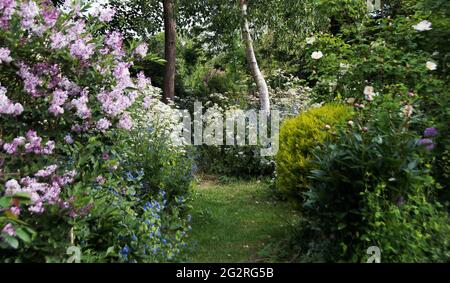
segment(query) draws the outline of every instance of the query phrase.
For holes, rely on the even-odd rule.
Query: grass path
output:
[[[272,198],[267,184],[256,181],[245,182],[241,181],[225,185],[221,185],[213,181],[203,181],[194,189],[193,202],[193,217],[191,238],[193,250],[190,257],[190,261],[203,263],[214,262],[259,262],[270,261],[270,257],[267,253],[267,246],[286,236],[296,215],[295,211],[286,203],[278,201]]]

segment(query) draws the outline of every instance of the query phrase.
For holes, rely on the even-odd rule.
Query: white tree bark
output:
[[[270,114],[270,105],[269,94],[267,84],[263,75],[260,70],[255,54],[253,46],[253,41],[251,37],[249,25],[247,17],[247,0],[240,0],[240,4],[241,12],[243,18],[242,25],[242,30],[243,38],[246,48],[246,57],[254,80],[257,86],[259,94],[260,104],[261,110],[265,111]]]

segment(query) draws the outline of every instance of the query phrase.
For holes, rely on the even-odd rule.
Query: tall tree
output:
[[[261,110],[268,112],[270,111],[270,105],[269,94],[267,84],[263,75],[259,67],[256,57],[253,46],[253,41],[250,32],[249,23],[247,18],[248,16],[247,10],[248,8],[247,0],[239,0],[240,8],[242,16],[242,25],[241,27],[242,31],[242,35],[246,50],[246,56],[250,69],[253,78],[257,86],[259,94],[260,104]]]
[[[173,101],[175,96],[175,85],[176,63],[176,25],[174,11],[174,0],[163,0],[164,20],[165,42],[165,58],[166,60],[164,76],[164,85],[163,89],[165,102]]]
[[[164,52],[165,62],[162,87],[163,89],[163,100],[167,102],[174,99],[175,95],[176,56],[176,13],[177,9],[175,0],[110,0],[109,3],[115,7],[117,11],[115,18],[112,22],[111,26],[118,29],[124,33],[127,38],[140,37],[145,40],[158,33],[164,30],[165,42]]]

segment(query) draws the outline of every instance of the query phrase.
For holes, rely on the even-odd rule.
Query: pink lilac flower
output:
[[[15,236],[16,236],[16,232],[14,228],[11,223],[9,223],[3,227],[2,232],[3,233],[4,233],[12,237]]]
[[[67,92],[60,89],[58,89],[54,91],[53,95],[53,99],[50,106],[49,111],[50,112],[56,116],[57,116],[64,113],[64,108],[63,110],[62,106],[66,101],[68,97],[68,93]]]
[[[85,26],[86,26],[84,20],[78,20],[74,22],[72,22],[73,24],[67,31],[67,36],[69,40],[69,41],[73,41],[79,38],[85,33],[86,33]]]
[[[10,20],[14,12],[15,6],[16,8],[16,4],[15,0],[4,0],[0,1],[0,11],[2,15],[0,18],[0,28],[5,29],[7,29],[9,24],[9,20]]]
[[[33,1],[22,2],[20,13],[22,17],[22,20],[21,24],[24,29],[30,28],[34,23],[34,21],[35,17],[39,15],[39,8],[37,4]]]
[[[424,132],[424,137],[433,137],[437,135],[438,135],[438,130],[436,128],[432,127],[430,128],[426,128]]]
[[[22,79],[24,83],[24,88],[26,92],[30,94],[34,97],[36,97],[40,96],[40,94],[37,89],[38,87],[42,85],[42,81],[41,79],[31,72],[30,68],[26,64],[22,63],[21,62],[20,67],[18,74]]]
[[[12,59],[10,55],[11,51],[7,48],[0,48],[0,64],[5,63],[9,63],[13,60]]]
[[[43,9],[42,9],[41,13],[42,17],[43,15],[44,21],[47,27],[53,27],[56,23],[59,16],[59,11],[51,6],[52,5],[48,5]]]
[[[55,142],[53,141],[48,141],[45,145],[42,151],[42,153],[46,155],[50,155],[54,153],[53,152],[55,148]]]
[[[118,83],[118,88],[125,89],[125,88],[134,86],[134,85],[131,79],[130,73],[129,71],[130,63],[121,62],[119,63],[118,63],[113,72],[113,74],[115,78]]]
[[[44,212],[44,204],[49,204],[53,205],[63,202],[60,198],[61,186],[68,184],[73,182],[76,171],[72,171],[67,173],[62,176],[56,176],[51,179],[49,183],[38,182],[36,178],[26,177],[22,178],[20,182],[22,186],[19,191],[30,195],[31,204],[28,205],[28,209],[30,212],[39,214]],[[42,176],[48,175],[55,168],[52,166],[48,166],[50,167],[44,169]],[[41,175],[38,171],[37,175]],[[13,185],[17,188],[16,184]]]
[[[83,132],[87,131],[90,127],[90,123],[88,122],[83,123],[82,125],[78,124],[74,124],[71,128],[72,131],[79,133],[79,132]]]
[[[55,76],[60,74],[60,68],[58,64],[52,64],[45,62],[41,62],[43,63],[38,63],[33,66],[32,71],[38,76],[44,75]]]
[[[53,174],[54,174],[58,167],[57,165],[52,165],[45,167],[45,168],[38,171],[35,175],[35,177],[39,177],[44,178],[52,175]]]
[[[49,204],[53,205],[58,203],[60,200],[59,196],[61,191],[61,188],[57,182],[52,182],[52,183],[48,188],[42,197],[44,201],[45,201]]]
[[[88,101],[89,101],[87,92],[83,92],[81,96],[79,98],[71,100],[71,105],[75,107],[76,109],[76,115],[80,118],[84,120],[85,119],[87,119],[91,117],[91,111],[88,107],[87,105]]]
[[[149,109],[151,105],[152,100],[150,96],[145,96],[147,97],[144,97],[142,105],[145,109]]]
[[[129,92],[127,96],[128,96],[130,100],[134,103],[134,101],[138,98],[139,94],[137,91],[133,91]]]
[[[58,32],[53,34],[50,36],[50,41],[51,41],[50,45],[52,49],[60,49],[66,47],[69,43],[69,41],[67,37],[62,32]]]
[[[15,154],[17,151],[17,147],[23,145],[25,142],[25,138],[23,137],[18,137],[14,139],[13,139],[12,143],[4,143],[3,145],[3,149],[4,149],[6,153],[11,154]]]
[[[42,138],[38,136],[36,132],[32,130],[29,130],[27,133],[27,139],[28,143],[26,144],[25,145],[25,152],[27,153],[31,153],[40,154],[42,149],[41,145],[42,139]]]
[[[70,47],[70,51],[71,55],[80,59],[88,60],[94,53],[94,51],[95,45],[91,43],[86,43],[85,39],[77,39]]]
[[[143,73],[142,71],[137,74],[137,85],[140,90],[145,89],[148,85],[152,84],[151,83],[150,79],[145,76],[144,71]]]
[[[122,48],[123,44],[123,37],[121,33],[116,31],[113,31],[106,36],[105,43],[111,50],[112,55],[119,57],[123,57],[125,53]]]
[[[102,157],[103,160],[109,160],[110,157],[108,152],[103,152]]]
[[[70,96],[74,96],[79,94],[82,92],[81,88],[75,83],[71,81],[66,77],[62,77],[61,80],[58,85],[60,87],[66,91],[67,91]],[[88,92],[87,91],[83,91],[84,92],[82,93],[87,95]]]
[[[38,214],[42,214],[44,211],[43,202],[37,201],[36,202],[35,200],[34,205],[31,205],[28,210],[33,213]]]
[[[131,117],[128,113],[124,113],[120,119],[118,125],[118,127],[126,130],[131,130],[133,123]]]
[[[19,183],[15,179],[11,179],[5,183],[5,194],[8,195],[13,195],[19,191],[20,191],[21,187]]]
[[[77,174],[77,171],[75,170],[71,170],[73,171],[66,172],[63,176],[59,176],[55,177],[56,182],[61,186],[65,186],[66,185],[74,182],[74,179]]]
[[[122,113],[126,109],[132,105],[133,101],[128,96],[124,95],[121,89],[116,89],[108,93],[103,91],[96,96],[98,100],[102,105],[102,110],[109,115],[114,117]]]
[[[104,132],[113,125],[111,123],[108,119],[105,118],[102,118],[96,123],[96,127],[98,131]]]
[[[0,114],[5,114],[17,116],[21,114],[24,110],[22,105],[19,103],[13,103],[6,95],[7,90],[6,89],[0,85]]]
[[[99,20],[103,22],[110,22],[113,18],[116,12],[115,10],[109,7],[103,9],[102,10],[101,8],[99,16]]]
[[[15,215],[19,216],[21,211],[19,207],[14,206],[9,209],[11,213],[13,213]]]
[[[135,50],[135,53],[143,58],[147,55],[148,49],[148,48],[147,44],[143,43],[142,43],[138,45]]]

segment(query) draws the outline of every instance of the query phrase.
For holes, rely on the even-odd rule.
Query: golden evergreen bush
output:
[[[283,124],[280,131],[280,147],[276,157],[277,189],[285,196],[292,199],[298,200],[302,200],[302,193],[305,191],[308,184],[308,174],[313,169],[310,164],[310,157],[312,150],[334,132],[337,125],[344,123],[349,120],[352,114],[352,109],[348,106],[340,104],[328,104],[318,108],[311,109],[294,118],[287,119]]]

